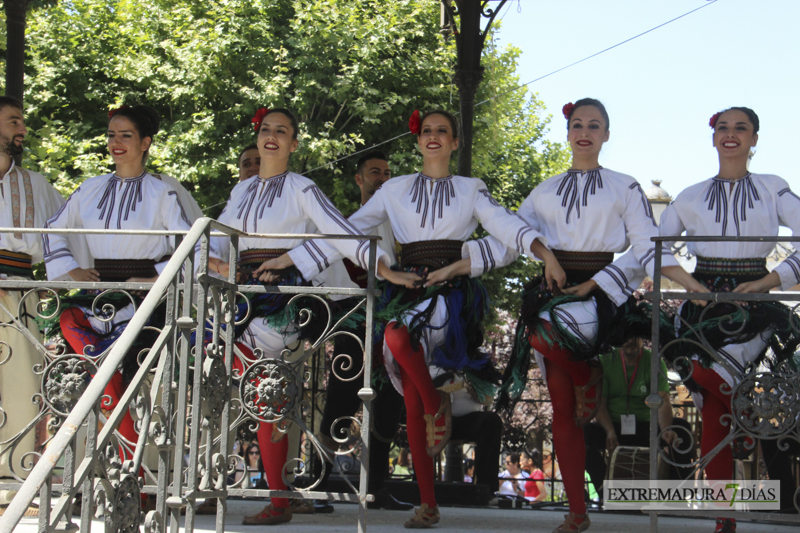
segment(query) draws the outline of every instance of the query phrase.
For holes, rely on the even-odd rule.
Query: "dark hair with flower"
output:
[[[754,134],[759,132],[760,125],[760,121],[758,116],[752,109],[741,106],[733,106],[717,113],[712,116],[709,122],[709,126],[714,129],[718,120],[721,115],[730,111],[739,111],[743,113],[747,116],[753,127]]]
[[[269,109],[265,108],[261,108],[256,111],[254,116],[252,117],[251,122],[254,126],[254,130],[257,134],[264,118],[269,113]]]
[[[609,131],[610,120],[605,107],[599,100],[592,98],[583,98],[576,101],[574,104],[570,103],[566,104],[562,109],[564,115],[568,122],[567,129],[569,129],[569,120],[574,113],[579,107],[588,106],[593,106],[598,110],[606,122],[606,131]]]
[[[419,135],[421,130],[421,123],[420,114],[419,110],[415,110],[410,117],[408,123],[410,132],[415,135]]]
[[[261,125],[266,116],[276,113],[282,114],[289,119],[292,129],[292,138],[297,140],[299,128],[299,121],[291,110],[284,108],[276,108],[270,109],[262,108],[257,111],[255,115],[251,120],[254,125],[254,131],[258,134]]]
[[[118,108],[111,109],[108,114],[108,119],[110,120],[114,116],[120,111],[124,109],[129,109],[129,106],[125,105],[123,105]]]

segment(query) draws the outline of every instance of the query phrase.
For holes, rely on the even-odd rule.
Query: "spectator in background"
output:
[[[649,447],[650,408],[644,403],[648,395],[651,369],[651,351],[643,348],[643,339],[632,339],[616,352],[599,356],[603,369],[603,394],[597,416],[597,421],[586,426],[584,430],[586,446],[586,469],[598,494],[602,499],[602,485],[606,474],[605,451],[611,452],[619,445]],[[661,359],[658,383],[658,393],[662,400],[662,404],[658,411],[658,421],[661,431],[676,424],[686,429],[682,433],[684,443],[688,444],[692,427],[682,418],[674,418],[669,395],[666,363]],[[695,450],[684,445],[670,446],[677,437],[677,433],[671,430],[662,434],[662,447],[666,447],[676,463],[691,465]],[[681,468],[674,476],[684,480],[691,472],[692,468]]]
[[[529,481],[525,481],[525,499],[532,503],[537,502],[545,501],[547,497],[547,493],[544,484],[545,476],[542,467],[542,456],[538,449],[533,449],[522,453],[520,462],[522,470],[529,475]]]
[[[527,473],[522,470],[520,466],[520,454],[515,452],[507,455],[504,462],[506,469],[500,476],[501,479],[505,479],[500,486],[498,493],[501,495],[513,497],[524,497],[525,493],[525,480],[529,477]]]
[[[261,160],[256,144],[251,144],[242,150],[239,155],[238,160],[239,182],[243,181],[258,174]]]
[[[469,483],[473,483],[474,477],[475,461],[471,459],[467,459],[464,463],[464,482]]]

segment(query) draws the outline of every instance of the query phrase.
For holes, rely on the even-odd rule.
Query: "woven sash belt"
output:
[[[95,259],[95,264],[94,268],[99,272],[101,281],[125,281],[130,278],[134,277],[151,278],[159,275],[154,265],[167,260],[172,256],[165,256],[157,261],[152,259]]]
[[[725,258],[712,258],[697,256],[697,262],[695,270],[695,274],[704,275],[734,275],[738,276],[757,275],[763,275],[766,271],[766,258],[760,258],[729,259]]]
[[[430,269],[438,269],[451,264],[462,259],[462,251],[463,241],[457,240],[433,240],[429,241],[419,241],[403,244],[401,244],[402,267],[427,267]]]
[[[265,261],[276,258],[288,252],[288,249],[249,249],[240,252],[239,259],[239,267],[252,270],[256,269]]]
[[[10,276],[18,276],[33,279],[32,262],[31,256],[27,254],[13,252],[6,250],[0,250],[0,272]]]
[[[614,260],[614,252],[575,252],[556,250],[552,251],[562,268],[566,271],[589,271],[598,272]]]

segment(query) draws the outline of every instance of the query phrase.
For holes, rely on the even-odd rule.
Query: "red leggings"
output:
[[[277,443],[272,441],[274,424],[261,422],[257,433],[257,437],[267,482],[270,490],[287,490],[287,486],[283,478],[283,469],[288,457],[288,438],[286,434],[275,433],[276,440],[280,437]],[[270,501],[275,508],[287,508],[289,504],[289,499],[273,497]],[[238,343],[236,345],[250,362],[254,357],[251,349],[245,345]],[[233,369],[239,370],[240,376],[243,372],[244,368],[240,359],[235,357],[233,363]]]
[[[59,318],[61,330],[66,341],[76,354],[83,354],[84,346],[91,345],[97,347],[101,339],[92,327],[82,310],[74,306],[65,310]],[[122,381],[122,373],[116,372],[104,390],[104,394],[111,398],[110,402],[101,401],[101,408],[111,412],[118,404],[126,389]],[[132,443],[132,450],[135,450],[139,435],[136,431],[134,423],[129,411],[127,409],[118,429],[121,435]],[[124,461],[134,458],[124,447],[120,447],[120,453]]]
[[[434,459],[427,454],[427,441],[424,414],[436,414],[439,408],[440,397],[433,384],[422,349],[414,350],[411,345],[410,337],[406,326],[395,328],[397,322],[391,322],[385,328],[385,341],[399,367],[402,382],[404,399],[407,413],[407,433],[422,503],[433,509],[436,505],[434,486]]]
[[[590,381],[591,369],[587,362],[571,360],[571,352],[560,348],[556,343],[552,347],[541,337],[533,335],[528,340],[534,349],[544,355],[547,386],[551,397],[553,413],[553,422],[552,426],[554,451],[558,460],[563,483],[568,499],[570,512],[577,514],[586,514],[586,507],[584,497],[585,467],[585,444],[582,427],[577,426],[574,419],[576,409],[575,386],[584,386]],[[593,397],[593,388],[587,392],[587,399]],[[550,330],[550,323],[545,326]]]
[[[730,395],[721,392],[720,387],[725,382],[714,369],[702,367],[698,361],[694,361],[692,377],[702,388],[703,405],[701,411],[703,424],[701,442],[701,455],[704,457],[714,449],[730,432],[730,426],[723,426],[719,417],[730,413]],[[732,452],[730,446],[724,446],[705,468],[706,477],[710,480],[724,480],[731,479],[733,474]]]

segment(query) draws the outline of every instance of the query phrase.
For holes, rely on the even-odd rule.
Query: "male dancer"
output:
[[[0,289],[0,484],[20,482],[13,476],[26,477],[22,458],[35,449],[35,427],[22,432],[37,416],[39,409],[32,399],[39,390],[39,381],[33,370],[34,365],[42,364],[42,355],[29,337],[41,342],[42,338],[35,321],[38,298],[33,293],[20,305],[25,290]],[[23,143],[26,133],[22,102],[12,97],[0,96],[0,221],[0,228],[41,228],[65,201],[62,197],[42,175],[15,165],[13,158],[23,152]],[[42,235],[30,233],[0,233],[0,280],[33,280],[32,265],[42,261]],[[0,516],[4,511],[17,491],[0,490]],[[30,507],[24,516],[38,516],[38,508]]]

